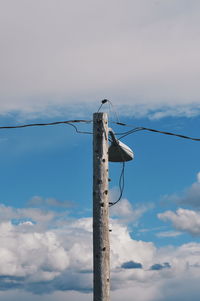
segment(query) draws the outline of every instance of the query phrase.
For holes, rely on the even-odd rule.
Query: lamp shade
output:
[[[118,140],[113,142],[112,142],[110,146],[109,147],[108,151],[109,159],[110,162],[124,162],[129,161],[134,159],[134,154],[132,150],[126,145],[120,141]]]

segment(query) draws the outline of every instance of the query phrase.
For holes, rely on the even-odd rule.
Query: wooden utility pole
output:
[[[94,113],[93,118],[93,267],[94,275],[93,284],[94,296],[93,301],[110,301],[110,255],[109,232],[109,211],[108,188],[108,118],[106,113]]]

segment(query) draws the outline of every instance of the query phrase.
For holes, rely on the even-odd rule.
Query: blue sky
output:
[[[10,220],[15,227],[23,226],[30,227],[27,222],[37,229],[33,230],[43,234],[49,231],[64,231],[68,223],[91,217],[92,211],[92,135],[77,134],[72,127],[65,125],[7,130],[1,130],[1,191],[0,195],[1,203],[4,207],[1,214],[4,222]],[[125,188],[122,200],[114,207],[110,211],[113,222],[127,228],[132,241],[153,243],[156,249],[178,248],[191,243],[199,243],[199,229],[194,235],[189,224],[184,230],[179,224],[172,225],[172,219],[164,220],[159,218],[158,214],[165,215],[167,211],[174,212],[179,208],[198,213],[198,208],[189,203],[181,204],[181,200],[193,183],[197,182],[197,175],[199,171],[199,142],[148,132],[137,132],[126,137],[122,140],[133,149],[135,154],[135,160],[126,163],[125,176]],[[137,126],[143,126],[198,137],[200,117],[188,118],[169,117],[157,120],[141,119],[120,116],[120,121]],[[112,180],[110,186],[110,193],[113,200],[119,195],[118,184],[121,169],[121,163],[110,163],[110,176]],[[16,117],[3,117],[1,125],[20,124]],[[36,122],[49,122],[62,119],[42,118],[32,120]],[[86,125],[78,125],[81,130],[92,131],[92,124]],[[115,132],[125,131],[125,129],[110,123]],[[149,264],[149,268],[155,264],[160,266],[165,263],[153,260]],[[40,288],[30,288],[33,293],[40,293]],[[29,233],[30,229],[18,229],[19,233],[25,231]],[[144,265],[136,260],[129,260],[137,264]],[[130,258],[121,262],[126,265]],[[173,196],[180,197],[179,203]],[[12,214],[3,212],[11,210]],[[77,286],[76,291],[83,290]],[[199,189],[196,195],[199,199]],[[81,231],[75,227],[75,232]],[[169,258],[169,265],[171,270],[171,263]],[[198,215],[196,223],[198,228]],[[107,106],[102,110],[107,111]],[[96,102],[97,108],[100,102]],[[32,210],[38,210],[35,214]],[[45,294],[49,290],[48,285]],[[113,120],[112,114],[109,119]],[[123,246],[126,248],[126,241]],[[68,119],[67,114],[64,119]],[[5,221],[3,217],[5,213]]]
[[[0,64],[0,126],[78,119],[92,120],[92,114],[98,110],[102,99],[107,98],[112,101],[121,121],[134,127],[141,126],[200,138],[199,61],[200,40],[199,35],[199,1],[130,0],[125,1],[70,1],[58,0],[28,1],[0,0],[1,37]],[[0,131],[0,299],[8,301],[19,300],[41,301],[52,300],[92,300],[92,140],[92,134],[79,134],[69,125],[52,126],[5,130]],[[125,298],[131,301],[133,294],[138,296],[138,301],[169,301],[178,300],[187,301],[192,296],[193,301],[199,300],[200,251],[200,171],[199,160],[200,142],[144,131],[140,131],[125,137],[122,141],[134,150],[135,158],[125,165],[125,187],[122,200],[110,210],[111,238],[111,300],[120,301]],[[122,165],[110,162],[110,196],[113,201],[119,196],[118,183]],[[106,103],[101,109],[109,114],[110,127],[116,132],[122,132],[128,129],[113,123],[117,119],[115,114]],[[77,125],[81,131],[92,131],[92,123]]]
[[[54,198],[62,202],[69,202],[69,209],[73,217],[82,214],[91,215],[92,201],[91,197],[92,185],[92,135],[77,134],[71,126],[63,125],[7,130],[1,130],[1,166],[3,171],[1,175],[1,199],[5,205],[23,209],[33,197],[38,196],[44,199]],[[134,150],[135,156],[133,161],[126,163],[125,176],[125,189],[123,197],[129,200],[133,207],[145,206],[149,207],[136,228],[130,225],[140,238],[148,241],[153,239],[159,245],[170,243],[168,239],[155,237],[155,232],[139,232],[144,228],[158,228],[156,232],[159,232],[159,227],[166,227],[166,231],[170,227],[157,219],[156,214],[169,209],[179,207],[176,203],[166,197],[166,195],[180,194],[195,182],[199,169],[198,165],[199,143],[194,141],[144,131],[131,134],[122,140]],[[198,137],[200,120],[198,117],[192,118],[166,118],[159,120],[138,119],[120,117],[123,122],[131,124],[189,135],[193,137]],[[110,163],[110,173],[111,181],[110,188],[115,190],[114,198],[116,198],[121,167],[121,163]],[[19,124],[15,118],[2,118],[2,125],[12,124]],[[86,125],[78,125],[81,130],[92,131],[92,124]],[[183,241],[182,237],[171,239],[171,243],[178,244]],[[124,127],[115,126],[117,125],[109,124],[118,131],[127,131]],[[45,119],[34,120],[34,122],[47,122],[60,119]],[[185,242],[194,238],[185,237]],[[112,121],[114,116],[110,116]]]

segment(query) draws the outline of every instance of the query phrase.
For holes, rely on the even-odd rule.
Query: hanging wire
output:
[[[157,130],[149,128],[146,128],[144,127],[139,130],[145,130],[147,131],[159,133],[167,135],[175,136],[180,138],[187,139],[195,141],[200,141],[200,138],[196,138],[180,134],[173,133],[164,131]]]
[[[48,126],[53,125],[64,124],[81,123],[90,123],[93,121],[87,120],[69,120],[67,121],[59,121],[47,123],[38,123],[26,124],[14,126],[0,126],[0,130],[3,129],[13,129],[29,127],[40,126]]]
[[[116,121],[118,123],[120,123],[119,120],[118,114],[112,102],[113,101],[111,101],[107,99],[103,99],[101,102],[101,104],[97,112],[98,114],[104,104],[108,103],[109,107],[108,105],[109,114],[112,110],[113,115],[115,115]]]
[[[118,139],[120,140],[129,135],[136,132],[143,130],[141,127],[137,127],[133,129],[124,133],[118,133],[115,135],[121,135]]]
[[[122,198],[124,190],[125,184],[125,160],[123,152],[120,146],[117,142],[116,140],[115,142],[112,140],[119,149],[120,153],[121,153],[121,157],[123,161],[122,164],[122,168],[119,180],[119,191],[120,191],[118,199],[114,202],[109,202],[109,207],[116,205]]]
[[[110,121],[108,122],[111,122],[112,118],[111,120],[112,116],[111,118],[112,114],[111,116],[112,112],[112,109],[111,104],[112,103],[108,102],[108,106],[109,110]]]
[[[48,123],[40,123],[30,124],[26,124],[15,126],[6,126],[0,127],[0,130],[7,129],[16,129],[29,127],[42,126],[50,126],[62,124],[71,126],[75,129],[76,133],[85,134],[93,134],[92,132],[84,131],[80,131],[77,126],[72,123],[88,123],[88,124],[92,122],[93,121],[85,120],[70,120],[68,121],[60,121]]]
[[[112,109],[112,111],[113,111],[117,121],[119,124],[119,117],[114,105],[113,105],[112,101],[108,100],[109,103]]]
[[[101,102],[101,104],[97,112],[98,114],[104,104],[110,101],[106,100],[108,99],[103,99]]]
[[[125,161],[123,161],[122,164],[122,168],[119,180],[119,188],[120,192],[119,196],[117,200],[113,202],[109,202],[109,207],[111,207],[117,204],[122,198],[124,190],[125,184]]]
[[[119,140],[129,135],[139,131],[147,131],[164,134],[167,135],[178,137],[180,138],[187,139],[195,141],[200,141],[200,138],[195,138],[184,135],[174,133],[163,131],[158,130],[144,127],[136,127],[124,133],[115,133],[115,135],[122,135],[117,139]],[[120,194],[116,202],[110,202],[109,205],[110,207],[118,203],[121,199],[123,194],[125,183],[124,170],[125,172],[125,161],[123,161],[122,164],[123,164],[121,174],[119,180],[119,184]],[[123,126],[128,126],[129,128],[129,125],[122,123],[116,122],[118,123],[114,122],[113,123]],[[123,154],[120,147],[118,148],[120,149],[123,159]]]
[[[144,127],[136,127],[126,132],[120,133],[116,133],[116,135],[121,135],[121,137],[117,139],[119,139],[119,140],[135,132],[140,131],[148,131],[163,134],[177,137],[185,139],[187,139],[195,141],[200,141],[200,138],[196,138],[180,134],[178,134],[170,132],[163,131],[155,129],[148,128]],[[112,122],[118,125],[130,127],[130,125],[124,123]]]
[[[0,130],[7,129],[16,129],[29,127],[42,126],[50,126],[62,124],[68,125],[74,128],[76,132],[76,133],[87,134],[93,134],[92,132],[84,131],[80,131],[76,125],[73,123],[84,123],[89,124],[93,122],[90,120],[78,120],[74,119],[76,120],[60,121],[53,122],[47,123],[35,123],[27,124],[12,126],[0,126]],[[128,131],[120,133],[116,133],[114,134],[120,136],[118,140],[122,139],[127,136],[139,131],[146,131],[168,135],[199,142],[200,138],[195,138],[188,136],[185,135],[168,132],[144,127],[134,127]],[[123,153],[119,145],[117,144],[120,150],[122,157],[123,160],[121,173],[119,179],[119,189],[120,191],[118,199],[114,202],[110,202],[109,205],[110,207],[113,206],[118,203],[121,199],[124,191],[125,183],[125,161]],[[102,101],[98,111],[99,112],[104,104],[107,103],[109,104],[109,112],[111,109],[114,113],[116,117],[117,122],[110,122],[124,127],[132,127],[132,125],[130,125],[120,122],[119,121],[118,115],[111,101],[104,99]],[[108,137],[109,141],[113,140]],[[105,135],[105,130],[104,133]]]
[[[94,134],[92,132],[82,131],[80,131],[77,127],[76,125],[75,127],[75,125],[71,123],[68,123],[66,124],[71,126],[75,129],[76,133],[85,134]]]
[[[37,123],[27,124],[12,126],[0,126],[0,130],[7,129],[15,129],[28,127],[43,126],[50,126],[62,124],[68,124],[74,127],[77,133],[90,134],[92,134],[92,132],[86,132],[77,130],[79,129],[74,125],[71,124],[76,123],[92,123],[92,121],[90,120],[78,120],[74,119],[76,120],[60,121],[53,122],[47,123]],[[187,139],[195,141],[200,141],[200,138],[196,138],[180,134],[153,129],[145,127],[135,127],[130,130],[122,133],[116,133],[114,134],[120,136],[119,140],[135,132],[140,131],[146,131],[158,133],[177,137],[185,139]],[[114,106],[110,100],[104,99],[101,104],[98,110],[98,113],[104,104],[108,102],[112,107],[118,121],[119,119],[116,110],[114,110]],[[132,127],[132,125],[131,125],[117,121],[118,122],[114,122],[114,121],[110,123],[112,123],[125,127]]]

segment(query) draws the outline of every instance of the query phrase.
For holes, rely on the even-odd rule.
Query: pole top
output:
[[[108,114],[105,112],[97,112],[93,113],[93,119],[94,121],[97,120],[101,119],[107,121],[108,121]]]

